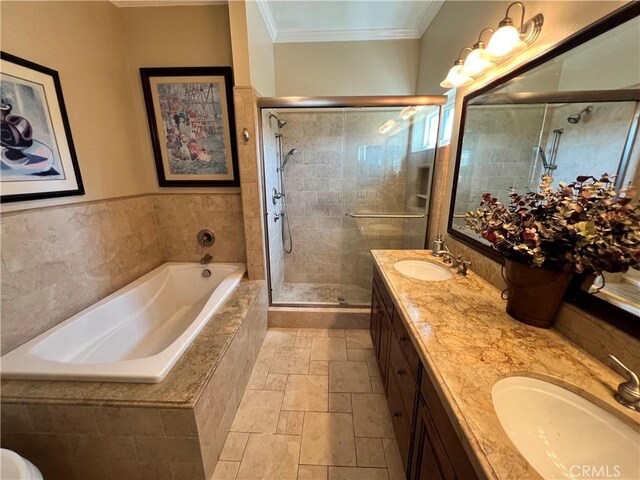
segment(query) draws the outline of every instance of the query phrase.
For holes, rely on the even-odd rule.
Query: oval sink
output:
[[[608,478],[635,479],[640,478],[640,433],[613,415],[582,397],[554,384],[531,378],[514,376],[500,380],[492,388],[492,398],[494,407],[502,426],[511,440],[526,459],[544,479]]]
[[[452,275],[448,268],[427,261],[411,260],[407,260],[394,263],[394,268],[402,274],[415,279],[429,281],[441,281],[446,280],[452,277]]]

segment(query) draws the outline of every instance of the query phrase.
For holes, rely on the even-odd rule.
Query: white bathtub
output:
[[[210,264],[211,277],[203,278],[202,267],[195,263],[166,263],[135,281],[0,358],[0,371],[3,378],[154,383],[160,382],[240,281],[245,271],[245,264]]]

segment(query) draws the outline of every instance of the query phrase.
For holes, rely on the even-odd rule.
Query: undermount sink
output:
[[[395,269],[402,274],[415,279],[429,281],[442,281],[453,277],[449,269],[431,262],[415,260],[406,260],[404,261],[400,261],[394,264]]]
[[[607,478],[640,479],[640,433],[613,415],[582,397],[559,386],[533,378],[515,376],[502,379],[493,386],[492,397],[494,407],[502,426],[513,443],[529,463],[544,479],[564,479]]]

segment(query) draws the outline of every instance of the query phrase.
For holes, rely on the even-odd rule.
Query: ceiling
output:
[[[445,0],[246,0],[256,2],[273,42],[280,43],[409,39],[420,38],[443,4]],[[182,5],[225,4],[225,0],[110,0],[119,7],[140,7]]]
[[[397,0],[393,1],[367,0],[256,0],[256,1],[273,41],[278,43],[373,40],[408,39],[420,38],[443,4],[445,0]]]

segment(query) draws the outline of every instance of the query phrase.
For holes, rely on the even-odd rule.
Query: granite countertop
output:
[[[424,363],[426,371],[435,385],[451,420],[480,478],[503,479],[533,479],[541,477],[518,451],[502,428],[493,406],[491,392],[493,385],[502,378],[515,375],[534,377],[549,381],[579,394],[640,430],[640,414],[618,404],[612,396],[622,379],[605,365],[552,329],[540,329],[517,322],[506,314],[500,291],[472,272],[465,276],[454,274],[450,280],[435,282],[415,280],[401,274],[392,267],[399,260],[424,260],[442,264],[441,260],[433,257],[430,251],[392,250],[373,250],[373,258]]]
[[[29,403],[71,405],[140,406],[166,408],[192,408],[218,365],[251,305],[264,286],[264,280],[254,281],[244,279],[227,299],[206,325],[162,381],[157,383],[91,382],[67,381],[1,380],[1,402],[6,403]]]

